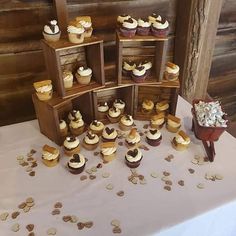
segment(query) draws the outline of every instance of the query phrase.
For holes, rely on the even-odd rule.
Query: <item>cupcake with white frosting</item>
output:
[[[169,62],[166,63],[166,68],[164,74],[164,78],[169,81],[174,81],[178,79],[179,74],[179,70],[180,70],[179,66],[173,63]]]
[[[99,143],[99,139],[98,135],[95,134],[90,131],[89,130],[83,140],[83,147],[88,150],[92,150],[96,149]]]
[[[69,170],[72,174],[78,174],[82,173],[85,167],[86,163],[85,157],[81,154],[76,154],[78,153],[74,154],[73,155],[69,160],[67,164],[67,166]]]
[[[104,124],[100,121],[95,120],[90,124],[89,128],[93,133],[99,135],[97,136],[101,136],[104,128]]]
[[[138,65],[140,66],[138,66],[134,69],[133,69],[131,74],[132,78],[135,81],[133,82],[140,83],[141,83],[145,81],[147,75],[146,70],[144,66]]]
[[[115,101],[113,103],[113,107],[114,107],[120,110],[121,112],[121,114],[123,114],[125,107],[125,102],[123,100],[119,99],[115,99]]]
[[[82,116],[79,110],[77,110],[73,109],[73,110],[69,112],[68,117],[68,119],[69,121],[78,119],[82,119]]]
[[[152,146],[156,146],[160,145],[162,139],[162,135],[160,131],[157,129],[151,129],[147,132],[146,136],[146,140],[148,144]]]
[[[63,144],[64,149],[64,153],[68,156],[72,156],[73,154],[81,152],[80,151],[80,143],[79,139],[73,136],[67,136]]]
[[[126,14],[122,14],[118,16],[117,19],[118,27],[121,27],[124,21],[129,19],[130,17],[131,19],[131,16]]]
[[[55,20],[53,20],[48,23],[48,24],[44,26],[43,35],[45,40],[49,42],[55,42],[59,40],[60,38],[61,32],[57,24],[57,21]]]
[[[72,87],[73,85],[73,75],[71,71],[69,71],[65,70],[64,72],[63,70],[63,80],[64,88],[67,89]]]
[[[155,13],[152,13],[152,14],[148,16],[148,19],[151,24],[156,21],[161,21],[162,19],[163,18],[159,15]]]
[[[190,139],[188,135],[182,130],[180,130],[175,136],[172,141],[172,146],[178,151],[182,151],[187,149],[190,143]]]
[[[93,31],[91,17],[89,16],[78,16],[77,18],[76,16],[76,21],[83,27],[85,31],[84,33],[84,37],[91,37]]]
[[[149,35],[151,23],[148,21],[144,19],[138,19],[138,21],[137,34],[143,36]]]
[[[111,107],[108,112],[107,118],[108,118],[111,123],[117,123],[119,121],[121,114],[121,110],[115,107]]]
[[[47,146],[49,145],[45,145],[43,146],[42,155],[42,161],[46,166],[51,167],[52,167],[58,164],[59,160],[60,154],[59,150],[53,147]]]
[[[135,36],[137,28],[138,23],[137,22],[134,18],[130,18],[128,19],[123,21],[122,26],[120,29],[120,31],[122,35],[122,36],[131,38],[131,37]]]
[[[118,135],[117,131],[113,128],[105,127],[105,128],[102,133],[102,138],[103,142],[115,142],[116,139]]]
[[[167,20],[163,19],[161,21],[157,20],[156,21],[152,23],[151,30],[153,36],[158,37],[166,37],[168,34],[169,24]]]
[[[106,142],[101,144],[101,154],[104,161],[109,162],[115,159],[116,158],[116,154],[117,148],[115,142]]]
[[[141,138],[139,134],[135,128],[132,128],[128,135],[126,136],[125,140],[128,147],[128,148],[133,147],[131,148],[137,147],[141,140]]]
[[[135,62],[129,61],[124,61],[123,64],[122,71],[122,75],[125,76],[131,76],[132,70],[135,69],[136,65]]]
[[[108,102],[100,102],[97,106],[98,114],[98,118],[99,120],[102,119],[106,118],[107,112],[108,114],[109,107],[107,103]]]
[[[82,43],[84,40],[84,33],[85,31],[82,25],[76,22],[70,22],[70,24],[67,28],[68,36],[70,42],[76,44]]]
[[[133,127],[134,123],[134,121],[131,115],[123,115],[120,120],[119,124],[119,128],[123,131],[128,131]]]
[[[70,130],[73,135],[77,136],[83,133],[85,125],[83,119],[81,118],[79,119],[74,119],[70,121],[69,126]]]
[[[150,76],[152,67],[152,62],[150,61],[145,60],[138,65],[140,66],[144,66],[144,67],[146,71],[146,75],[149,76]]]
[[[92,76],[92,69],[87,67],[82,66],[80,67],[79,67],[77,71],[75,76],[76,76],[78,83],[85,85],[89,84]]]
[[[137,168],[140,164],[143,157],[143,155],[141,151],[137,148],[132,149],[128,150],[128,151],[125,156],[125,160],[126,164],[129,168]]]
[[[63,121],[62,118],[59,122],[59,127],[61,136],[63,137],[67,136],[68,132],[68,128],[66,123],[64,119]]]

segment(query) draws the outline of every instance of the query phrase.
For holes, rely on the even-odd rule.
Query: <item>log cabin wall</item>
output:
[[[210,96],[221,101],[223,106],[225,110],[228,114],[230,119],[234,123],[235,135],[236,133],[236,13],[236,0],[224,0],[221,12],[218,28],[215,47],[213,59],[211,68],[210,77],[208,88],[208,92]]]
[[[53,10],[52,1],[48,0],[17,0],[2,0],[0,10],[0,86],[1,90],[0,97],[0,126],[32,119],[36,116],[35,115],[31,95],[34,91],[31,83],[47,78],[45,65],[40,43],[42,36],[42,30],[45,23],[49,20],[53,18]],[[68,0],[67,3],[69,19],[79,15],[91,15],[95,32],[94,33],[104,39],[105,75],[107,82],[116,79],[115,70],[115,60],[116,56],[115,45],[115,36],[116,18],[118,14],[127,13],[136,18],[141,17],[145,17],[154,12],[156,12],[166,17],[170,23],[170,34],[171,38],[168,48],[168,60],[172,60],[174,43],[177,0],[150,0],[146,1],[140,0],[108,0]]]

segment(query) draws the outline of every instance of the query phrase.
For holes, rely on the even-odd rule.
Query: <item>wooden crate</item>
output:
[[[43,50],[48,73],[49,77],[53,82],[54,87],[61,98],[66,98],[99,88],[103,87],[105,83],[104,72],[104,64],[103,41],[93,36],[87,39],[86,37],[84,42],[80,44],[74,44],[70,43],[67,39],[62,39],[57,42],[48,42],[42,39],[42,46]],[[87,66],[92,69],[93,73],[91,82],[87,85],[78,84],[76,79],[75,74],[79,66]],[[64,89],[63,78],[63,70],[69,70],[73,72],[74,78],[74,82],[72,88],[68,89]]]
[[[94,114],[95,118],[105,123],[109,123],[108,119],[107,118],[105,114],[102,118],[101,118],[97,109],[97,105],[101,102],[107,102],[109,107],[111,107],[115,99],[120,99],[124,101],[126,105],[125,104],[125,109],[124,113],[128,114],[133,115],[133,100],[134,90],[134,86],[130,85],[125,85],[123,86],[112,86],[110,87],[108,86],[102,89],[97,90],[93,91],[93,92]]]
[[[122,75],[122,67],[124,61],[133,61],[139,64],[139,62],[146,60],[152,62],[153,64],[151,72],[151,75],[146,78],[145,82],[136,85],[149,84],[155,84],[161,81],[163,77],[163,73],[165,68],[167,47],[168,42],[168,38],[159,38],[152,36],[139,36],[137,35],[131,38],[121,36],[119,32],[116,32],[117,59],[117,68],[118,84],[133,84],[134,82],[131,77],[127,77]]]
[[[54,95],[52,99],[46,102],[40,101],[34,93],[32,96],[36,114],[39,124],[41,133],[42,133],[57,144],[62,145],[64,138],[60,134],[59,123],[60,119],[67,120],[67,116],[70,111],[74,109],[79,110],[83,117],[83,119],[86,124],[90,124],[93,119],[93,109],[92,96],[91,92],[90,92],[67,99],[62,99]]]
[[[155,114],[156,114],[155,107],[154,105],[154,108],[151,114],[143,114],[141,110],[142,106],[142,102],[146,99],[151,99],[154,103],[155,106],[157,102],[159,102],[163,100],[168,100],[170,105],[169,109],[169,113],[173,115],[175,115],[177,103],[179,87],[179,81],[169,82],[162,81],[164,82],[157,84],[159,85],[145,85],[139,86],[135,85],[134,96],[134,118],[140,120],[150,120],[151,116]]]

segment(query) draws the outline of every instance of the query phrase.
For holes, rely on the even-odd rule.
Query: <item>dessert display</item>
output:
[[[139,35],[144,36],[149,35],[150,30],[151,22],[147,21],[144,19],[138,19],[137,35]]]
[[[121,34],[125,37],[129,37],[130,38],[134,36],[135,36],[137,28],[138,23],[137,22],[134,18],[130,17],[130,18],[124,20],[121,27],[120,26],[120,30]]]
[[[75,19],[78,23],[82,25],[85,31],[84,32],[84,37],[91,37],[93,31],[91,17],[89,16],[78,16],[80,17],[76,17],[76,19]]]
[[[166,126],[167,130],[174,133],[178,132],[178,131],[181,126],[181,122],[180,118],[177,117],[170,114],[168,114],[167,119]]]
[[[144,66],[140,65],[136,67],[132,70],[131,76],[134,81],[134,82],[139,83],[140,83],[144,82],[147,76],[146,70]]]
[[[182,130],[180,130],[175,136],[172,141],[172,143],[171,141],[173,147],[178,151],[182,151],[187,149],[190,143],[190,139],[188,135]]]
[[[57,21],[55,20],[51,20],[48,24],[44,26],[43,35],[45,40],[49,42],[55,42],[59,40],[60,38],[61,32],[57,24]]]
[[[162,136],[161,132],[157,129],[149,129],[149,130],[146,135],[146,140],[149,145],[154,146],[159,146],[161,142],[162,138]]]
[[[90,124],[89,128],[93,133],[99,135],[97,136],[101,136],[104,128],[104,124],[102,122],[95,120]]]
[[[67,166],[69,170],[72,174],[78,174],[82,173],[85,167],[86,163],[85,158],[82,154],[76,154],[78,153],[74,154],[73,155],[69,160]]]
[[[65,140],[63,144],[64,149],[64,153],[68,156],[72,156],[73,154],[81,152],[80,151],[80,142],[78,138],[73,136],[67,136],[65,139]]]
[[[157,114],[161,113],[165,113],[163,114],[167,115],[169,107],[169,101],[165,100],[164,100],[162,101],[161,101],[157,103],[156,104],[155,109],[156,107],[156,112]]]
[[[75,75],[77,79],[78,83],[85,85],[89,84],[92,76],[92,70],[90,68],[81,66],[82,67],[79,67]]]
[[[143,114],[148,114],[152,113],[153,107],[154,109],[154,104],[152,100],[146,99],[142,102],[142,108],[141,110]]]
[[[44,145],[42,149],[42,161],[45,165],[49,167],[53,167],[57,165],[59,161],[60,154],[59,150],[53,147],[46,145]]]
[[[144,61],[139,64],[140,66],[144,66],[144,67],[146,71],[146,75],[149,76],[150,76],[151,73],[152,63],[151,61],[144,60],[146,61]]]
[[[121,114],[123,114],[125,107],[125,102],[120,99],[115,99],[115,101],[113,103],[113,107],[114,107],[120,110],[121,112]]]
[[[132,127],[134,123],[134,121],[131,115],[123,115],[120,120],[119,124],[119,128],[123,131],[129,131]]]
[[[116,139],[118,135],[116,130],[113,128],[106,127],[103,131],[102,136],[103,143],[104,142],[115,142]]]
[[[115,107],[111,107],[108,112],[107,118],[108,118],[111,123],[116,123],[120,120],[121,110]]]
[[[123,15],[119,15],[117,18],[118,26],[121,27],[124,21],[125,20],[129,20],[127,19],[131,18],[131,16],[126,14],[121,14]]]
[[[52,85],[52,81],[50,80],[45,80],[43,81],[35,82],[33,85],[36,91],[36,94],[39,100],[44,101],[50,100],[52,97],[53,89]]]
[[[73,109],[70,113],[69,111],[68,118],[69,122],[71,120],[82,119],[82,116],[79,110],[77,110]]]
[[[90,131],[89,130],[83,140],[83,143],[82,144],[85,149],[89,150],[93,150],[97,148],[99,144],[99,139],[98,135],[93,133]]]
[[[101,153],[103,160],[109,162],[115,159],[116,157],[116,152],[117,148],[115,142],[106,142],[101,144]]]
[[[77,136],[83,133],[85,125],[84,126],[84,122],[82,118],[78,118],[80,119],[76,119],[70,120],[69,126],[70,130],[73,135]]]
[[[132,70],[135,69],[136,65],[135,62],[129,61],[124,61],[123,63],[122,72],[123,76],[131,76]]]
[[[179,66],[173,63],[169,62],[168,63],[167,61],[166,66],[164,74],[164,78],[169,81],[174,81],[178,79],[179,73]]]
[[[65,70],[64,72],[63,70],[63,82],[65,89],[71,88],[73,85],[73,75],[71,71],[69,71]]]
[[[168,21],[164,19],[160,20],[157,20],[152,23],[151,30],[153,36],[160,37],[164,37],[168,35],[168,31],[169,25]]]
[[[148,19],[150,23],[152,23],[156,21],[161,21],[162,19],[163,18],[159,15],[155,13],[152,13],[152,14],[148,16]]]
[[[85,31],[82,25],[79,23],[75,21],[71,22],[70,21],[68,28],[67,26],[68,37],[70,42],[76,44],[83,43],[84,39],[84,33]]]
[[[162,128],[165,122],[165,115],[164,113],[160,113],[151,117],[150,124],[151,128],[160,129]]]
[[[140,136],[136,129],[134,128],[132,128],[128,135],[127,135],[125,140],[128,147],[131,148],[137,147],[141,140]]]
[[[61,119],[59,122],[59,123],[60,132],[61,136],[65,137],[63,136],[67,136],[68,132],[68,128],[66,122],[65,121]]]
[[[140,164],[143,157],[143,156],[142,152],[137,148],[133,148],[135,149],[131,149],[126,153],[125,157],[125,161],[126,165],[130,168],[137,168]]]

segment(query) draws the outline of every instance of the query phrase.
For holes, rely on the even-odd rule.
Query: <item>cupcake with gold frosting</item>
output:
[[[45,80],[43,81],[35,82],[33,85],[36,91],[36,94],[39,100],[44,101],[50,100],[52,97],[53,92],[52,81],[50,80]]]
[[[129,131],[132,127],[134,123],[134,121],[131,115],[123,115],[120,120],[119,124],[119,128],[123,131]]]
[[[169,105],[169,101],[165,100],[163,100],[157,103],[156,104],[155,109],[156,107],[156,112],[157,114],[162,113],[164,113],[166,116],[168,113]]]
[[[163,126],[165,122],[165,115],[164,113],[160,113],[151,117],[150,124],[151,128],[161,129]]]
[[[167,117],[166,127],[168,131],[172,132],[173,133],[179,132],[178,131],[181,126],[181,119],[177,117],[170,114]]]
[[[83,140],[83,144],[82,142],[84,148],[88,150],[92,150],[96,149],[99,144],[99,139],[98,135],[93,133],[90,131],[89,130]]]
[[[47,146],[49,145],[44,145],[43,148],[42,157],[42,161],[46,166],[51,167],[52,167],[58,164],[59,160],[60,154],[59,150],[53,147]]]

